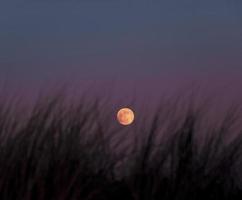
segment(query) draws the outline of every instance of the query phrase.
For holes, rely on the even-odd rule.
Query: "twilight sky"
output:
[[[242,0],[204,0],[200,1],[188,0],[59,0],[30,0],[26,1],[12,0],[0,0],[0,79],[8,85],[40,85],[49,81],[97,80],[120,79],[131,80],[146,79],[150,80],[168,77],[175,79],[182,74],[193,76],[202,74],[206,76],[212,74],[217,77],[242,78]]]

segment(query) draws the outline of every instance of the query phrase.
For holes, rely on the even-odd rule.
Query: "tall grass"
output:
[[[109,109],[100,104],[98,100],[87,100],[83,99],[74,104],[69,101],[64,101],[62,96],[56,96],[39,100],[32,109],[24,109],[15,104],[3,101],[0,106],[0,200],[7,200],[135,200],[181,200],[185,199],[202,200],[220,200],[231,199],[236,200],[242,198],[241,178],[242,174],[242,130],[239,106],[232,106],[217,117],[210,109],[214,106],[203,104],[195,105],[192,101],[186,100],[185,103],[178,99],[172,101],[162,101],[154,113],[145,113],[139,110],[135,123],[128,127],[121,126],[115,120],[115,109]]]

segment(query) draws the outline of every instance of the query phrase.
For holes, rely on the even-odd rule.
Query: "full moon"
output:
[[[119,110],[117,114],[117,120],[118,120],[120,124],[125,125],[130,125],[134,120],[134,112],[129,108],[123,108]]]

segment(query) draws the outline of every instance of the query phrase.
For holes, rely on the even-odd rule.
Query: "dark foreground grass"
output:
[[[216,116],[205,106],[195,106],[189,103],[185,106],[177,102],[162,102],[155,112],[150,115],[139,112],[146,117],[136,120],[134,124],[129,127],[122,127],[115,122],[115,112],[111,111],[106,115],[103,110],[108,110],[99,105],[98,101],[81,101],[77,104],[65,103],[58,97],[38,101],[32,110],[22,110],[6,102],[0,105],[0,200],[159,200],[181,200],[185,199],[200,200],[223,200],[227,199],[236,200],[242,199],[241,175],[242,151],[242,130],[238,107],[231,107],[225,112]],[[148,116],[150,120],[146,120]]]

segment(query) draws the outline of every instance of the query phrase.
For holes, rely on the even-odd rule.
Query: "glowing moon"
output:
[[[117,114],[117,120],[118,120],[120,124],[125,125],[130,125],[134,120],[134,112],[129,108],[123,108],[119,110]]]

